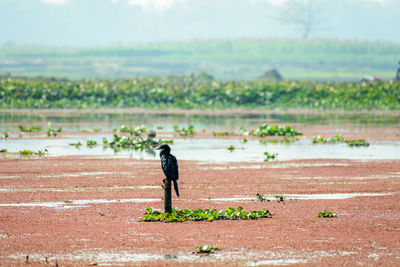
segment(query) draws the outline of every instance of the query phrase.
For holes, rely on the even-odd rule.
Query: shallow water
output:
[[[294,199],[303,200],[340,200],[353,198],[358,197],[384,196],[390,195],[393,193],[331,193],[329,194],[286,194],[282,196],[287,200],[296,200]],[[231,198],[215,198],[203,199],[201,200],[213,201],[230,202],[235,201],[233,202],[254,201],[258,201],[258,198],[252,197],[235,197]],[[272,196],[262,196],[267,200],[276,200],[276,198]]]
[[[125,266],[130,263],[136,265],[141,262],[163,262],[172,266],[174,262],[192,264],[213,264],[230,263],[233,265],[252,266],[279,265],[288,265],[318,261],[325,257],[345,256],[349,255],[358,254],[358,252],[354,251],[326,250],[328,251],[293,250],[283,251],[282,252],[269,250],[260,251],[248,250],[230,251],[226,249],[209,254],[199,254],[188,252],[178,252],[173,255],[156,253],[152,253],[129,251],[103,251],[96,249],[78,250],[71,254],[67,253],[61,254],[52,254],[50,260],[58,259],[61,260],[75,260],[87,262],[95,262],[99,265]],[[43,254],[30,254],[30,259],[38,261],[44,258]],[[12,255],[8,255],[9,258],[22,259],[26,258],[26,254],[19,253]]]
[[[338,132],[349,131],[344,126],[352,124],[351,131],[356,132],[368,131],[368,126],[379,127],[381,131],[386,131],[386,127],[391,127],[391,131],[400,131],[400,120],[395,116],[386,115],[358,114],[351,115],[341,114],[276,114],[256,115],[252,114],[230,115],[200,115],[178,114],[100,114],[86,112],[67,114],[59,114],[55,113],[50,115],[37,114],[33,112],[29,114],[19,114],[0,112],[0,135],[5,131],[18,130],[17,125],[42,125],[44,130],[47,129],[46,123],[51,121],[56,128],[59,123],[64,123],[63,130],[77,131],[77,134],[69,136],[64,133],[60,139],[45,139],[43,134],[38,136],[27,136],[17,139],[0,139],[0,149],[5,148],[10,152],[16,152],[18,155],[5,155],[9,157],[19,157],[18,152],[25,149],[35,151],[48,149],[48,156],[83,156],[116,157],[142,159],[158,159],[158,153],[151,151],[144,152],[128,150],[121,151],[117,153],[112,149],[105,149],[102,145],[102,138],[112,139],[112,135],[104,133],[96,134],[78,134],[84,130],[91,130],[99,128],[106,132],[119,127],[123,124],[132,127],[144,124],[149,129],[156,129],[161,126],[163,132],[169,132],[161,138],[172,138],[173,125],[178,124],[182,127],[193,123],[196,131],[200,131],[204,128],[208,132],[222,130],[238,131],[241,126],[249,129],[260,125],[265,122],[273,124],[328,125],[334,125]],[[290,145],[275,143],[263,144],[255,140],[250,140],[246,143],[242,143],[239,136],[237,139],[223,139],[219,138],[199,139],[177,139],[172,146],[173,154],[180,160],[195,160],[209,162],[263,162],[265,158],[264,152],[278,153],[277,160],[313,159],[317,158],[369,160],[374,159],[400,159],[400,142],[381,142],[372,144],[368,147],[352,148],[344,144],[312,144],[310,139],[302,139]],[[87,140],[96,140],[100,145],[90,148],[85,145]],[[79,142],[85,144],[78,149],[68,144]],[[232,152],[226,149],[232,144],[236,149]]]
[[[369,147],[350,147],[345,144],[312,144],[312,139],[302,139],[289,145],[285,144],[273,143],[265,145],[256,140],[250,140],[246,143],[241,142],[241,140],[237,139],[226,140],[222,139],[176,139],[171,147],[175,156],[180,160],[195,160],[209,162],[263,162],[265,158],[264,152],[277,153],[277,160],[316,159],[314,158],[331,159],[355,159],[359,160],[380,159],[400,159],[400,142],[383,142],[374,144]],[[104,157],[114,157],[144,159],[158,159],[158,155],[157,151],[139,151],[125,150],[117,152],[110,148],[105,148],[101,145],[103,136],[111,140],[111,135],[95,135],[91,136],[83,135],[81,139],[76,137],[69,139],[36,139],[32,137],[28,139],[4,140],[0,140],[0,148],[7,148],[9,152],[18,152],[26,149],[34,151],[48,149],[48,156],[82,156],[86,155]],[[93,147],[89,147],[82,145],[79,149],[68,144],[79,142],[85,145],[87,140],[96,140],[100,145]],[[227,149],[232,144],[236,149],[231,152]]]
[[[68,114],[58,113],[56,109],[55,111],[47,114],[33,112],[26,114],[10,113],[0,111],[0,131],[8,131],[17,130],[16,123],[26,126],[34,124],[39,125],[44,125],[44,129],[50,121],[55,128],[59,124],[65,124],[62,129],[70,131],[92,130],[97,127],[105,131],[110,131],[115,128],[119,128],[121,125],[134,126],[144,125],[149,129],[155,129],[160,126],[165,130],[172,131],[172,126],[176,124],[187,127],[189,124],[193,124],[196,130],[206,129],[208,131],[228,130],[237,131],[242,127],[256,127],[265,122],[279,124],[324,125],[342,126],[351,125],[358,126],[362,128],[368,125],[376,127],[385,127],[389,126],[393,127],[400,128],[400,121],[397,116],[392,115],[370,114],[326,114],[322,110],[320,114],[243,114],[207,115],[185,114],[126,113],[121,113],[117,114],[111,113],[96,113],[96,111],[83,111],[79,113],[75,112]]]
[[[160,202],[162,199],[153,199],[137,198],[132,199],[97,199],[81,200],[77,200],[61,202],[41,202],[19,203],[0,203],[0,207],[37,207],[58,208],[62,208],[81,207],[85,205],[92,204],[101,204],[124,203],[129,203]]]

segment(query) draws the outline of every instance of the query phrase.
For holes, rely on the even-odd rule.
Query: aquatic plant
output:
[[[265,202],[268,200],[261,194],[257,193],[256,198],[257,196],[257,199],[261,202]],[[269,200],[268,201],[269,203]]]
[[[76,146],[74,147],[78,148],[83,145],[82,144],[82,143],[78,141],[77,143],[71,143],[68,145]]]
[[[332,218],[337,217],[337,214],[335,214],[329,211],[324,210],[324,211],[318,213],[318,217],[325,218]]]
[[[203,253],[208,254],[213,253],[213,251],[220,250],[220,248],[218,247],[213,247],[209,245],[205,245],[201,246],[196,245],[196,248],[199,250],[195,252],[197,253],[201,253],[199,254]]]
[[[274,196],[275,198],[278,202],[283,202],[281,203],[285,204],[285,197],[280,195],[276,195]]]
[[[0,149],[0,153],[5,153],[9,151],[5,148],[1,148],[3,149]]]
[[[44,150],[39,150],[36,152],[34,153],[37,155],[42,156],[46,154],[47,152],[48,154],[48,150],[46,149],[42,149]]]
[[[54,136],[58,136],[58,134],[62,132],[62,127],[54,128],[51,126],[51,123],[48,123],[48,127],[47,134],[48,137],[52,136],[56,137]]]
[[[327,138],[320,136],[314,137],[312,141],[313,144],[322,143],[324,144],[329,143],[345,143],[349,146],[354,147],[359,147],[361,146],[368,147],[370,144],[364,139],[359,138],[354,140],[352,139],[346,139],[340,135],[336,135],[335,137],[331,138]]]
[[[279,153],[276,153],[264,152],[265,157],[264,161],[276,160],[275,159],[277,158],[278,154]]]
[[[138,127],[134,129],[125,127],[126,126],[121,126],[120,131],[125,132],[129,132],[130,135],[126,135],[114,133],[112,141],[107,139],[108,138],[103,138],[103,145],[106,147],[110,147],[117,151],[120,149],[127,149],[142,150],[140,151],[147,150],[152,150],[156,146],[163,144],[169,144],[173,143],[173,140],[165,140],[161,139],[155,140],[156,132],[150,131],[145,138],[143,135],[146,129],[142,126]]]
[[[195,132],[194,131],[194,127],[193,125],[189,125],[187,129],[183,127],[181,128],[180,129],[178,125],[174,125],[173,128],[175,133],[176,132],[180,134],[180,136],[189,136],[193,137]]]
[[[400,83],[391,81],[380,81],[368,83],[358,82],[337,82],[288,81],[276,82],[258,80],[254,81],[226,81],[222,82],[206,78],[199,82],[199,75],[191,75],[187,76],[147,77],[128,79],[104,79],[72,81],[37,78],[16,78],[12,77],[0,78],[0,108],[80,108],[129,107],[164,108],[168,107],[187,108],[223,108],[246,107],[271,109],[276,107],[283,108],[336,109],[355,110],[365,109],[396,110],[400,109]]]
[[[109,147],[115,150],[116,152],[122,149],[132,149],[141,151],[146,150],[150,151],[156,146],[163,144],[169,144],[173,143],[173,140],[165,140],[161,139],[155,140],[156,132],[152,131],[148,132],[146,137],[144,135],[146,132],[146,128],[143,126],[139,126],[135,128],[132,128],[121,125],[120,129],[113,129],[114,134],[113,139],[109,140],[104,137],[103,140],[103,145],[105,148]],[[95,146],[99,143],[94,140],[87,140],[87,146],[91,147]],[[81,141],[76,143],[69,144],[78,148],[82,145]]]
[[[255,211],[245,212],[241,206],[236,209],[231,207],[224,210],[219,211],[215,209],[212,210],[208,209],[202,209],[190,210],[186,209],[182,210],[178,210],[177,208],[173,208],[171,213],[161,213],[157,211],[150,207],[148,207],[143,217],[140,219],[141,221],[152,222],[158,221],[163,222],[182,222],[187,220],[194,221],[203,221],[226,220],[248,220],[264,218],[271,218],[272,214],[267,210],[261,210]]]
[[[228,132],[226,131],[224,132],[212,132],[213,136],[233,136],[236,134],[232,132]]]
[[[4,132],[3,135],[0,136],[1,139],[5,139],[9,137],[9,136],[8,132]]]
[[[23,150],[19,152],[21,153],[19,154],[24,155],[32,155],[34,152],[30,150]]]
[[[332,143],[345,142],[345,138],[339,134],[331,138],[326,138],[322,136],[317,136],[313,138],[312,142],[313,144],[318,143]]]
[[[97,145],[97,141],[93,140],[87,140],[86,144],[88,145],[86,146],[92,147]]]
[[[43,128],[39,126],[35,126],[31,125],[27,127],[23,126],[24,125],[20,125],[18,126],[20,131],[23,132],[40,132],[42,129]]]
[[[370,144],[364,139],[359,138],[355,140],[347,139],[346,141],[347,145],[353,147],[359,147],[361,146],[368,147]]]
[[[242,135],[249,136],[249,135],[254,136],[260,137],[271,136],[283,136],[290,137],[302,135],[302,133],[296,131],[294,127],[288,126],[269,125],[265,123],[264,123],[256,129],[249,132],[243,127],[240,128],[240,132]]]
[[[271,143],[272,144],[291,144],[299,140],[299,139],[293,136],[287,137],[288,136],[284,136],[282,139],[276,140],[259,140],[260,143],[266,145]]]
[[[231,152],[233,152],[236,148],[232,145],[230,145],[227,149]]]
[[[95,128],[91,130],[89,129],[83,129],[82,131],[87,133],[94,132],[96,133],[101,131],[101,128]],[[113,129],[113,131],[117,131],[117,129]]]
[[[20,151],[20,154],[23,155],[35,155],[42,156],[46,154],[47,152],[48,154],[48,150],[46,149],[42,149],[44,150],[38,150],[37,152],[29,150],[24,150]]]
[[[115,132],[124,133],[129,133],[131,135],[139,136],[147,130],[145,126],[144,128],[144,125],[138,126],[134,128],[131,128],[124,125],[121,125],[119,129],[115,129],[111,130],[115,133]]]

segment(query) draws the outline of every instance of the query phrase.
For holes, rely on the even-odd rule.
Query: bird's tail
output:
[[[173,180],[174,188],[177,196],[179,197],[179,193],[177,180]]]

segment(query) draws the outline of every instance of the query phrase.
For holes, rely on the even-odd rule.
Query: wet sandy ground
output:
[[[190,161],[180,161],[181,177],[179,181],[181,194],[180,199],[173,198],[173,205],[181,209],[210,208],[222,209],[241,206],[246,210],[267,209],[275,213],[272,218],[250,221],[231,221],[164,223],[147,223],[138,221],[147,207],[163,209],[163,191],[160,186],[163,177],[159,161],[145,160],[81,157],[23,157],[19,158],[1,158],[0,166],[0,266],[24,265],[28,254],[30,265],[61,266],[76,265],[87,266],[95,262],[99,265],[158,266],[194,265],[198,266],[231,265],[258,266],[264,265],[339,266],[350,265],[395,266],[400,264],[400,160],[371,160],[367,161],[327,159],[249,163],[218,164]],[[197,246],[206,244],[221,247],[220,251],[210,255],[193,254]],[[336,218],[318,218],[317,214],[324,209],[338,214]],[[257,193],[264,195],[270,202],[259,202],[256,197]],[[276,195],[285,197],[284,203],[274,200]]]

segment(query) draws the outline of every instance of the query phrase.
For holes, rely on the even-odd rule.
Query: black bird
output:
[[[167,179],[173,181],[175,191],[177,196],[179,197],[179,193],[177,181],[179,178],[179,173],[177,161],[176,157],[170,153],[171,149],[167,144],[164,144],[157,148],[157,150],[161,150],[160,152],[161,166],[164,173]]]

